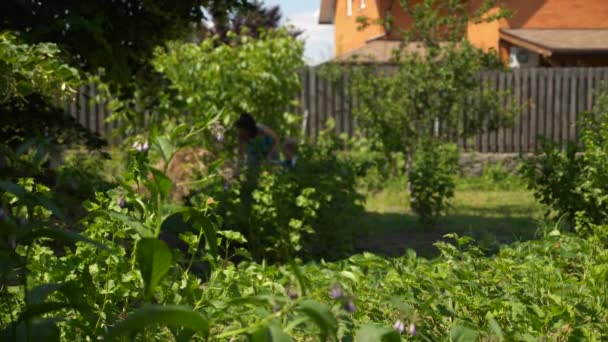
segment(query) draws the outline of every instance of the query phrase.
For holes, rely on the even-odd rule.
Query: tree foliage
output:
[[[116,109],[114,116],[135,124],[143,111],[148,110],[154,112],[152,121],[157,123],[171,121],[191,124],[217,117],[224,127],[229,126],[242,111],[249,111],[260,121],[280,131],[287,132],[289,127],[293,127],[296,117],[285,112],[293,100],[300,86],[298,70],[302,63],[303,46],[284,30],[264,32],[258,39],[243,35],[238,37],[239,45],[216,44],[217,38],[209,38],[198,44],[174,41],[156,50],[152,64],[154,69],[163,80],[153,93],[137,93],[134,103],[117,103],[121,106]]]
[[[572,141],[564,148],[548,139],[544,139],[543,148],[539,155],[526,161],[521,171],[528,183],[528,187],[533,190],[536,198],[551,209],[547,214],[556,214],[561,219],[563,218],[581,233],[587,235],[594,235],[607,241],[608,233],[605,224],[608,216],[608,95],[605,89],[597,96],[597,102],[592,110],[582,113],[579,120],[580,134],[580,142]],[[582,155],[577,154],[579,150],[584,151]]]
[[[403,0],[399,3],[412,21],[410,27],[402,33],[403,45],[394,51],[390,66],[383,67],[360,65],[348,63],[342,70],[350,74],[353,85],[351,92],[358,102],[354,114],[365,131],[379,141],[388,160],[396,152],[404,153],[407,157],[406,171],[411,182],[417,178],[412,178],[412,164],[416,150],[427,144],[432,146],[453,142],[458,138],[465,138],[485,130],[492,130],[509,123],[515,108],[509,105],[507,94],[497,92],[486,87],[480,87],[479,73],[490,68],[500,68],[501,64],[496,55],[476,48],[464,39],[467,25],[471,20],[495,20],[496,18],[477,18],[480,12],[497,4],[494,0],[485,1],[477,12],[471,11],[469,2],[445,0],[426,0],[414,2]],[[433,196],[411,193],[417,205],[413,208],[434,208],[433,203],[420,203],[425,198],[431,200]],[[412,42],[421,46],[421,52],[413,52],[403,49]],[[420,217],[431,217],[436,210],[425,212],[419,211]],[[388,17],[383,23],[391,31],[392,18]],[[423,189],[425,184],[421,183],[411,189]],[[451,191],[444,191],[445,196],[450,197]],[[448,175],[441,175],[441,179],[449,179]]]
[[[227,43],[233,43],[238,42],[238,38],[229,33],[237,33],[247,35],[256,38],[264,31],[280,29],[282,16],[281,10],[278,5],[271,6],[267,6],[262,2],[256,1],[249,6],[245,6],[236,8],[230,14],[224,11],[216,12],[211,16],[201,28],[199,35],[202,39],[216,36],[219,38],[218,42]],[[293,28],[289,32],[295,37],[302,33],[298,30]]]
[[[65,64],[59,57],[60,51],[56,45],[51,43],[44,43],[28,45],[18,41],[16,37],[8,33],[1,33],[0,38],[0,84],[0,142],[15,147],[27,140],[34,138],[44,140],[45,145],[61,143],[67,144],[76,143],[83,143],[97,147],[104,143],[101,139],[83,128],[75,119],[65,114],[64,110],[56,105],[60,100],[66,100],[72,97],[81,83],[80,74],[76,69]]]
[[[204,17],[203,7],[213,13],[230,11],[235,8],[248,5],[247,0],[177,0],[173,1],[155,0],[97,0],[89,1],[67,0],[45,1],[7,0],[0,3],[0,24],[6,29],[18,32],[24,41],[29,43],[48,42],[56,43],[69,59],[70,63],[95,74],[99,68],[105,69],[104,79],[124,85],[131,81],[131,76],[138,75],[142,77],[149,71],[146,67],[154,49],[159,45],[168,40],[187,37],[200,25]]]

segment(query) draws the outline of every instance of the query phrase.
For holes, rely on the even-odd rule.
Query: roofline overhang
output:
[[[554,55],[559,54],[565,55],[572,54],[604,54],[608,53],[608,48],[602,49],[587,49],[565,48],[552,48],[543,44],[525,39],[512,34],[501,28],[500,31],[500,39],[508,42],[512,44],[526,49],[539,54],[546,58],[550,58]]]
[[[334,24],[334,21],[336,9],[336,4],[337,0],[320,0],[320,11],[318,23],[321,24]]]
[[[501,28],[499,32],[500,39],[512,44],[526,49],[539,54],[545,57],[551,57],[553,51],[549,48],[540,44],[535,43],[525,39],[523,39],[507,32],[502,28]]]

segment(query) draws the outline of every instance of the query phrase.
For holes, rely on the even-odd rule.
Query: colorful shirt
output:
[[[266,158],[272,149],[275,143],[273,138],[265,134],[260,134],[249,142],[247,147],[248,163],[258,163]],[[259,125],[258,126],[261,132],[263,126]]]

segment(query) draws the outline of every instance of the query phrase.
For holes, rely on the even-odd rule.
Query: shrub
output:
[[[205,190],[218,200],[220,213],[225,219],[225,228],[238,230],[247,237],[248,247],[256,259],[285,260],[289,256],[297,255],[311,257],[335,258],[353,250],[354,246],[354,238],[347,224],[362,210],[361,201],[362,197],[356,192],[356,169],[347,156],[340,156],[337,152],[339,141],[336,137],[325,137],[315,145],[302,144],[298,153],[297,164],[292,170],[277,166],[267,166],[257,170],[250,170],[232,183],[229,190],[221,190],[220,184],[216,184],[213,190],[209,189]]]
[[[437,217],[445,213],[450,205],[449,201],[454,196],[455,182],[455,176],[457,172],[459,154],[457,146],[453,144],[444,144],[442,145],[429,143],[420,145],[415,154],[410,178],[411,194],[411,207],[418,216],[421,222],[426,225],[433,224]]]
[[[534,195],[538,201],[546,205],[552,210],[560,216],[564,216],[572,222],[577,212],[584,209],[581,194],[576,191],[577,184],[582,170],[582,164],[580,159],[576,157],[577,148],[575,144],[568,144],[567,149],[563,150],[556,144],[545,139],[542,144],[541,154],[533,158],[523,161],[520,172],[527,183],[527,187],[534,191]],[[551,212],[547,212],[547,216],[551,216]]]
[[[565,151],[557,145],[550,142],[545,142],[541,155],[525,162],[522,168],[522,173],[528,182],[528,187],[534,191],[536,197],[543,203],[547,205],[557,214],[566,218],[572,223],[576,223],[577,230],[584,234],[591,234],[591,227],[597,227],[607,221],[608,215],[608,93],[601,93],[593,111],[581,113],[581,138],[583,154],[577,157],[578,146],[573,142],[570,143]]]

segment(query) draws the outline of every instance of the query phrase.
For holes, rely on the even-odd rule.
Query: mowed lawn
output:
[[[415,214],[411,211],[405,181],[395,181],[382,191],[366,194],[366,213],[361,221],[360,232],[357,247],[359,251],[368,251],[385,255],[399,255],[409,248],[424,256],[434,256],[438,251],[432,244],[442,239],[445,234],[454,232],[460,235],[472,236],[481,245],[490,249],[495,249],[502,244],[534,238],[545,211],[543,206],[536,202],[532,192],[528,190],[520,183],[500,186],[481,179],[459,180],[451,210],[432,227],[424,227],[420,225]]]

